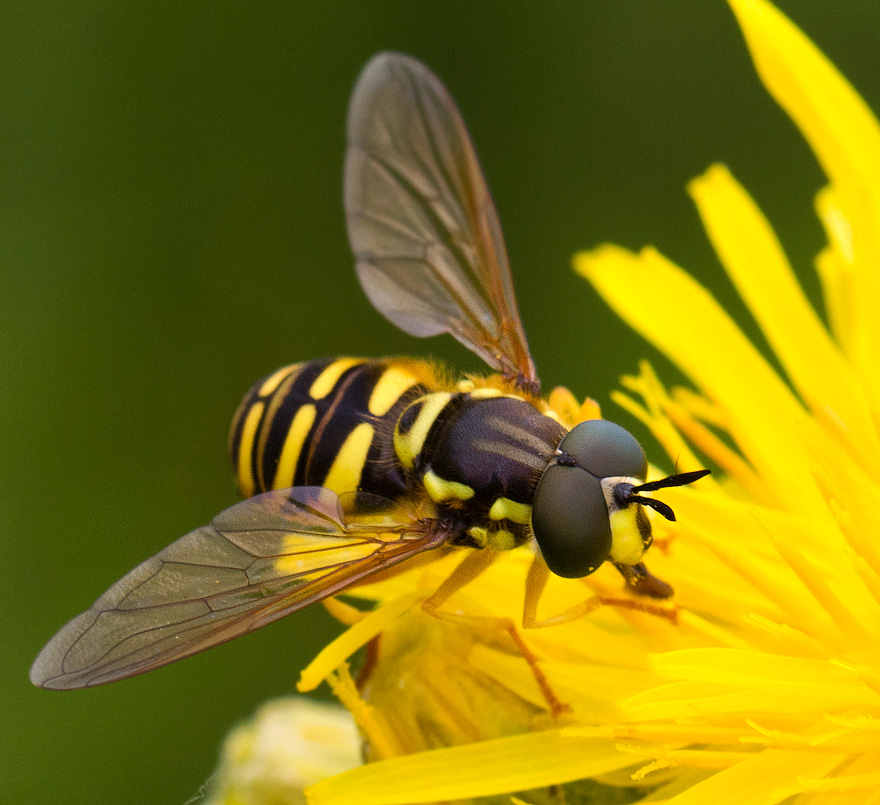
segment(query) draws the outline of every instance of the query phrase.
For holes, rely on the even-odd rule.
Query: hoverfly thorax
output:
[[[416,400],[399,418],[394,435],[394,444],[398,459],[415,484],[421,487],[439,508],[441,515],[457,523],[459,532],[455,545],[506,550],[527,543],[531,536],[532,500],[537,483],[552,459],[565,430],[557,420],[540,411],[530,399],[512,391],[506,393],[489,386],[454,393],[434,392]]]

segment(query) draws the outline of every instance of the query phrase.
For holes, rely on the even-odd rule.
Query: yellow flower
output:
[[[645,690],[620,702],[620,719],[639,739],[641,729],[652,729],[668,749],[643,738],[632,747],[658,767],[674,765],[717,769],[700,782],[668,800],[672,803],[796,802],[861,803],[880,801],[880,489],[877,472],[880,444],[880,182],[880,126],[858,95],[797,28],[764,0],[731,0],[764,83],[808,139],[829,180],[816,202],[829,242],[817,259],[831,334],[808,303],[769,223],[726,167],[715,165],[689,187],[710,238],[734,284],[758,322],[786,376],[780,378],[704,288],[652,248],[635,254],[611,245],[575,257],[576,269],[590,280],[615,310],[684,370],[699,390],[665,392],[647,367],[624,384],[639,400],[621,395],[619,400],[648,424],[673,457],[693,447],[726,473],[720,488],[699,494],[670,495],[681,524],[662,574],[674,584],[685,612],[684,633],[695,616],[708,627],[702,640],[694,634],[687,646],[648,657],[655,680]]]
[[[363,591],[381,606],[358,622],[304,671],[303,689],[329,676],[339,698],[351,709],[367,741],[369,762],[307,789],[310,805],[386,805],[450,801],[526,791],[517,802],[552,802],[562,786],[570,802],[664,801],[667,805],[767,803],[880,804],[880,314],[880,125],[853,89],[797,28],[765,0],[730,0],[765,85],[804,133],[829,179],[816,202],[829,242],[817,259],[830,331],[810,306],[768,221],[726,168],[716,164],[689,186],[712,243],[785,372],[780,376],[705,289],[651,247],[636,254],[610,244],[576,256],[575,265],[617,312],[681,368],[696,388],[666,390],[646,364],[615,399],[645,422],[682,472],[711,463],[718,472],[697,487],[664,492],[679,518],[675,524],[656,519],[651,569],[676,588],[677,619],[610,607],[564,625],[515,633],[482,631],[425,617],[417,604],[447,576],[455,556]],[[529,557],[515,550],[450,601],[451,608],[519,621]],[[614,570],[603,569],[582,583],[554,578],[541,601],[542,614],[558,613],[595,591],[619,595]],[[359,689],[340,664],[354,648],[381,634],[370,650]],[[548,689],[569,711],[555,718],[548,712]],[[573,416],[577,408],[565,394],[556,394]]]

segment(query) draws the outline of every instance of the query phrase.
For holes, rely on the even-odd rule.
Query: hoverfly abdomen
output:
[[[424,383],[431,380],[434,374],[427,362],[340,358],[316,360],[284,367],[253,386],[239,407],[230,430],[230,454],[240,490],[247,496],[267,490],[306,485],[323,486],[339,494],[363,490],[392,499],[406,491],[406,479],[394,456],[392,433],[402,411],[426,390]]]

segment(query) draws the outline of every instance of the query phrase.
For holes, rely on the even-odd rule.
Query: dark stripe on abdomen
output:
[[[345,359],[324,359],[304,363],[265,377],[251,389],[236,414],[230,436],[230,452],[242,492],[252,494],[272,488],[305,485],[330,485],[337,492],[355,491],[352,487],[392,499],[406,491],[406,480],[393,450],[394,424],[407,405],[427,390],[415,380],[425,372],[404,362]],[[258,393],[267,382],[270,388],[265,394]],[[253,419],[259,416],[255,433]],[[269,382],[278,374],[279,382]],[[371,399],[375,413],[370,412]]]

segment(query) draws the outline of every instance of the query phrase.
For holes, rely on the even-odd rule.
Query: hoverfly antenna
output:
[[[706,469],[672,475],[665,478],[643,484],[633,487],[633,492],[654,491],[664,488],[676,487],[688,485],[710,474],[712,470]]]
[[[675,521],[675,514],[669,505],[655,499],[641,496],[636,493],[654,491],[660,489],[688,485],[708,475],[711,471],[706,469],[689,472],[675,474],[662,479],[635,486],[628,484],[620,484],[615,491],[615,496],[626,505],[634,503],[652,508],[665,518],[671,521]]]

